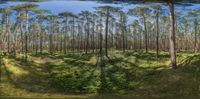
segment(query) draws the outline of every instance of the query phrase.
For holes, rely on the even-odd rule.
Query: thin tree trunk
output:
[[[146,18],[143,14],[144,27],[145,31],[144,30],[145,34],[145,48],[147,54],[148,52],[148,36],[146,23]]]
[[[24,38],[23,35],[24,37],[23,32],[23,25],[21,20],[20,23],[20,27],[21,39],[21,51],[24,52]]]
[[[8,53],[10,53],[10,20],[9,15],[6,15],[6,28],[7,42],[7,49],[8,47],[7,52]]]
[[[66,54],[67,48],[67,41],[66,43],[67,37],[68,25],[68,18],[66,17],[65,32],[64,30],[65,34],[64,35],[64,47],[63,45],[64,54]]]
[[[28,11],[26,11],[26,26],[25,39],[25,60],[27,60],[28,56],[27,58],[28,48],[28,33],[29,29],[27,28],[29,28],[29,24],[28,20],[29,16],[28,15]]]
[[[156,21],[157,26],[157,30],[156,33],[157,31],[156,40],[156,51],[157,55],[156,53],[158,59],[159,55],[159,12],[157,10]]]
[[[89,34],[89,28],[90,26],[88,18],[87,19],[87,29],[86,27],[87,35],[86,33],[87,37],[86,40],[87,38],[86,45],[86,55],[88,53],[89,41],[89,36],[90,32]]]
[[[109,14],[109,9],[107,9],[106,18],[105,31],[105,53],[107,57],[108,55],[108,25],[110,13]]]
[[[197,29],[198,23],[196,18],[194,22],[194,26],[195,32],[194,30],[195,34],[195,35],[194,39],[195,37],[194,48],[194,52],[196,53],[198,48],[197,47],[197,32],[198,30]]]
[[[42,53],[43,49],[43,32],[44,32],[42,27],[42,23],[40,23],[40,53]]]

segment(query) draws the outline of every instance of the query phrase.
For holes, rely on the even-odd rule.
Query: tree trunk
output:
[[[66,43],[67,38],[67,34],[68,28],[67,29],[68,25],[68,18],[66,17],[65,32],[64,30],[65,34],[64,35],[64,47],[63,45],[64,54],[66,54],[67,48],[67,41]]]
[[[23,25],[21,20],[20,23],[20,27],[21,39],[21,51],[24,52],[24,38],[23,35],[24,37],[23,32]]]
[[[157,31],[156,40],[156,54],[158,59],[159,55],[159,12],[157,10],[156,21],[157,28],[156,33]]]
[[[121,20],[120,25],[121,23],[120,27],[122,32],[122,41],[123,45],[122,43],[123,50],[123,53],[125,53],[125,31],[124,27],[125,29],[124,22],[123,15],[119,16],[121,17],[120,20]]]
[[[53,34],[52,36],[53,32],[53,25],[51,25],[49,29],[50,32],[49,37],[50,42],[49,45],[49,50],[52,55],[53,47]]]
[[[109,9],[107,9],[106,18],[105,31],[105,53],[107,57],[108,55],[108,27],[110,12],[109,14]]]
[[[90,23],[89,25],[89,20],[90,19],[86,18],[87,20],[87,21],[86,25],[87,23],[86,27],[87,25],[86,30],[87,34],[86,35],[87,39],[86,37],[86,55],[88,53],[89,41],[90,32],[89,34],[90,30],[89,32]]]
[[[194,30],[195,34],[195,38],[194,47],[194,52],[196,53],[198,48],[197,47],[197,34],[198,28],[197,30],[198,23],[196,18],[194,22],[194,26],[195,32]]]
[[[28,56],[27,58],[28,48],[28,36],[29,26],[29,22],[28,17],[29,19],[28,12],[27,10],[26,13],[26,26],[25,39],[25,60],[27,60]]]
[[[73,35],[72,44],[73,50],[72,48],[73,52],[74,52],[76,44],[75,41],[75,18],[73,16],[73,24],[72,29],[73,27],[72,32],[72,37]]]
[[[169,18],[170,16],[170,23],[169,38],[169,42],[170,52],[171,64],[173,69],[177,69],[176,59],[176,55],[175,40],[175,33],[174,20],[175,22],[174,17],[174,7],[173,0],[169,0],[168,4],[169,3],[170,14]]]
[[[6,15],[6,28],[7,42],[7,53],[10,53],[10,20],[9,15]]]
[[[147,54],[148,52],[148,36],[146,23],[146,18],[143,14],[143,22],[144,20],[143,24],[144,22],[144,26],[145,32],[144,30],[145,34],[145,49]]]
[[[42,53],[43,49],[43,32],[44,32],[42,27],[42,23],[40,23],[40,34],[39,32],[40,36],[40,53]]]

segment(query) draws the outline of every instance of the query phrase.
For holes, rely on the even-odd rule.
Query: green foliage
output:
[[[94,67],[95,67],[94,65],[83,62],[84,58],[80,59],[75,55],[74,56],[70,55],[67,55],[60,64],[53,65],[51,66],[52,68],[50,72],[50,82],[53,87],[57,88],[66,92],[77,93],[96,93],[99,88],[99,84],[100,84],[98,76]],[[89,56],[84,56],[87,57]],[[72,58],[67,58],[70,57]]]
[[[3,80],[5,85],[1,88],[4,90],[4,94],[9,94],[13,96],[19,96],[15,94],[17,94],[28,93],[26,92],[13,88],[10,84],[13,83],[5,83],[6,81],[10,81],[17,85],[17,88],[25,89],[31,92],[27,92],[35,97],[32,92],[39,92],[37,93],[46,92],[60,92],[77,94],[94,93],[111,93],[126,94],[130,97],[129,93],[142,97],[145,96],[149,96],[153,95],[159,97],[170,97],[193,96],[197,96],[200,92],[199,88],[200,82],[199,76],[200,76],[199,70],[200,56],[199,54],[187,53],[177,53],[178,70],[170,70],[168,55],[165,51],[160,53],[160,58],[158,59],[155,52],[144,53],[142,52],[133,52],[129,51],[129,52],[123,54],[120,52],[110,55],[110,61],[106,57],[102,57],[102,62],[100,62],[100,57],[93,54],[89,54],[87,55],[78,53],[70,54],[65,55],[56,53],[52,54],[45,53],[37,55],[33,54],[29,54],[29,60],[25,63],[22,56],[17,55],[16,59],[9,57],[5,57],[3,61],[7,61],[2,70],[7,72],[3,74],[3,78],[9,77],[9,80]],[[11,89],[12,93],[9,93]]]

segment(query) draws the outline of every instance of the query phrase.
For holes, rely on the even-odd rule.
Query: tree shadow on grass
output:
[[[189,76],[185,75],[185,71],[191,72],[195,71],[192,66],[199,67],[199,62],[200,56],[196,55],[189,57],[182,62],[182,66],[175,72],[171,70],[157,70],[157,68],[151,68],[149,67],[145,68],[141,67],[134,63],[121,58],[114,57],[111,61],[106,60],[105,58],[100,66],[100,70],[97,65],[99,62],[96,64],[91,64],[81,59],[74,57],[65,57],[61,63],[59,64],[47,63],[42,65],[48,65],[48,76],[41,75],[37,75],[35,79],[39,76],[44,77],[39,80],[48,79],[48,82],[52,87],[57,89],[56,92],[64,92],[76,94],[86,93],[101,92],[105,93],[126,92],[134,91],[139,93],[139,95],[146,95],[151,96],[155,94],[159,95],[164,94],[167,90],[167,94],[179,95],[184,94],[198,93],[199,91],[194,88],[196,86],[196,82],[192,80],[194,76]],[[37,69],[33,69],[38,65],[33,62],[29,62],[30,66],[21,66],[19,67],[31,72],[36,72],[32,74],[42,71],[37,71]],[[28,90],[34,92],[39,92],[41,91],[31,89],[18,86],[20,88]],[[28,63],[20,63],[16,62],[16,64],[24,65]],[[189,66],[193,70],[188,71]],[[191,80],[191,86],[187,80]],[[27,78],[32,76],[26,75]],[[46,84],[48,83],[41,82],[40,83]],[[37,86],[37,83],[32,84]],[[187,86],[186,89],[182,87]],[[21,78],[20,80],[25,80]],[[16,59],[19,61],[21,60]],[[187,65],[192,65],[190,66]],[[28,84],[30,83],[25,83]]]
[[[132,90],[133,90],[139,87],[140,83],[143,83],[141,82],[145,81],[147,82],[153,80],[149,78],[154,78],[155,76],[160,74],[160,71],[156,70],[157,69],[147,68],[139,67],[138,65],[133,63],[126,60],[124,60],[120,58],[116,58],[111,61],[113,62],[108,62],[104,70],[105,74],[105,79],[107,79],[107,84],[111,84],[110,85],[112,87],[108,90],[116,92],[122,91],[126,92]],[[110,64],[110,68],[109,66]]]
[[[159,58],[157,58],[156,53],[137,53],[133,55],[137,58],[136,59],[146,60],[151,61],[157,61],[158,59],[169,58],[169,55],[167,54],[161,54],[160,53]]]
[[[43,57],[41,58],[48,57],[54,59],[59,59],[70,58],[78,60],[87,61],[92,57],[95,55],[93,54],[87,54],[73,53],[74,54],[70,53],[65,55],[64,54],[60,55],[61,54],[51,54],[39,55],[39,57]]]
[[[99,82],[99,74],[97,68],[97,64],[93,64],[89,63],[88,62],[73,56],[74,57],[66,57],[65,55],[65,57],[61,63],[59,64],[50,64],[50,74],[49,78],[51,78],[50,81],[50,82],[53,87],[58,89],[58,91],[61,91],[69,93],[76,93],[80,94],[81,93],[85,93],[96,92],[99,87],[98,88]],[[87,60],[89,60],[88,58]]]
[[[131,62],[122,57],[118,58],[116,57],[109,61],[105,60],[104,62],[103,70],[104,76],[103,81],[104,79],[104,84],[108,84],[101,87],[105,87],[101,89],[107,90],[104,92],[131,92],[136,93],[138,92],[142,97],[142,95],[146,95],[150,96],[155,95],[161,96],[166,94],[167,95],[177,96],[186,95],[197,95],[198,91],[195,89],[196,83],[191,79],[195,78],[191,76],[187,76],[187,74],[183,72],[182,72],[181,68],[175,71],[168,69],[157,69],[163,67],[162,65],[157,67],[141,67],[137,64],[133,62]],[[196,65],[200,63],[198,62],[200,61],[193,61],[198,58],[198,60],[200,59],[199,56],[192,57],[189,61]],[[192,81],[190,82],[194,84],[188,84],[190,83],[186,80],[190,80]],[[193,70],[189,72],[192,72],[196,70]],[[185,88],[184,87],[184,86],[189,86]],[[166,57],[168,56],[164,56],[162,57]],[[191,68],[195,69],[192,67],[191,67]],[[164,92],[167,91],[167,93]],[[189,63],[188,61],[187,64]]]
[[[23,58],[22,60],[18,59],[17,59],[13,62],[16,62],[12,65],[20,69],[24,70],[28,72],[28,74],[25,74],[18,76],[12,73],[14,71],[10,71],[9,68],[8,70],[9,66],[4,66],[4,70],[6,71],[6,74],[10,82],[14,84],[16,88],[18,88],[29,91],[30,92],[42,93],[46,93],[50,91],[52,89],[49,86],[48,82],[47,81],[47,77],[45,73],[46,72],[41,72],[41,71],[36,69],[39,69],[34,66],[36,66],[35,63],[28,61],[30,62],[24,63]]]
[[[54,63],[48,62],[44,64],[38,64],[33,62],[35,61],[30,61],[24,62],[24,60],[19,58],[15,59],[10,59],[8,60],[13,60],[14,66],[21,68],[29,72],[27,75],[23,75],[19,77],[14,77],[11,70],[10,72],[8,69],[9,67],[4,66],[7,73],[8,74],[6,74],[15,87],[18,88],[32,92],[39,93],[45,93],[64,92],[69,94],[73,94],[77,93],[78,94],[85,93],[96,92],[98,88],[99,80],[96,65],[81,61],[67,61],[67,60],[61,64],[54,65]],[[48,69],[44,72],[43,69]],[[74,57],[71,59],[76,60]],[[37,66],[39,65],[44,65],[42,66]],[[40,69],[42,70],[38,70],[38,68]]]

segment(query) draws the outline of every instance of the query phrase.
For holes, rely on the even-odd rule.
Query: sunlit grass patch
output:
[[[30,72],[26,70],[15,65],[17,64],[13,63],[13,60],[6,59],[4,58],[3,60],[5,64],[5,68],[9,71],[8,72],[13,74],[18,77],[21,76],[30,74],[28,73]]]
[[[98,61],[98,57],[94,55],[94,56],[90,58],[90,59],[87,63],[94,65],[97,64]]]

